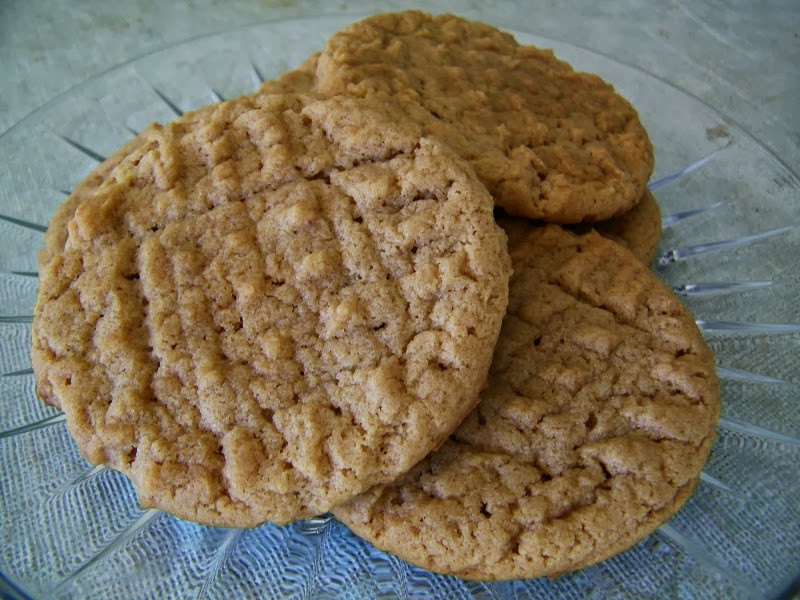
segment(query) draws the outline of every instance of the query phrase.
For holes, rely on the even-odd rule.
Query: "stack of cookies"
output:
[[[334,34],[319,54],[248,96],[201,108],[166,125],[152,125],[111,157],[77,187],[52,219],[42,254],[32,353],[39,396],[65,412],[70,433],[87,459],[123,472],[134,482],[141,503],[204,524],[233,527],[281,524],[331,511],[360,537],[425,569],[475,579],[506,579],[553,575],[586,566],[628,548],[670,517],[691,494],[712,444],[720,402],[713,358],[688,312],[648,268],[661,233],[657,202],[644,188],[653,168],[653,149],[634,109],[606,83],[484,24],[411,12],[374,16]]]

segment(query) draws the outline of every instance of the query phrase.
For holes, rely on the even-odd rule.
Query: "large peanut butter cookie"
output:
[[[508,579],[555,575],[602,560],[633,545],[670,517],[691,494],[711,447],[720,406],[713,356],[686,310],[659,280],[628,251],[594,233],[580,237],[553,226],[535,229],[511,246],[513,270],[508,309],[491,368],[489,382],[479,404],[443,446],[394,483],[374,488],[333,512],[356,533],[378,546],[426,569],[476,579]]]
[[[332,36],[317,60],[314,91],[324,95],[346,94],[359,97],[392,98],[422,127],[424,133],[438,136],[469,160],[499,205],[511,214],[563,224],[607,219],[633,207],[641,198],[654,164],[651,143],[632,106],[597,75],[575,72],[569,65],[555,58],[552,52],[518,44],[512,36],[487,25],[448,15],[434,17],[418,12],[376,15],[350,26]],[[306,85],[314,56],[297,77]]]
[[[143,505],[157,507],[187,519],[221,526],[253,526],[267,520],[279,523],[322,512],[377,483],[392,480],[440,444],[477,402],[506,306],[510,265],[504,236],[492,217],[492,199],[467,163],[390,108],[360,99],[337,98],[321,101],[295,95],[248,97],[216,106],[204,120],[180,120],[160,128],[116,166],[95,193],[77,205],[64,248],[43,269],[34,321],[34,365],[39,387],[55,396],[66,414],[69,431],[88,460],[125,472],[133,481]]]

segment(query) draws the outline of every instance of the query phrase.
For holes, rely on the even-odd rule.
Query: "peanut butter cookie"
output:
[[[546,50],[518,44],[513,37],[490,26],[449,15],[433,16],[415,11],[373,16],[333,34],[317,60],[314,92],[330,96],[338,94],[398,101],[426,135],[436,135],[470,162],[499,205],[511,214],[563,224],[605,220],[632,208],[641,198],[654,164],[651,144],[634,108],[597,75],[577,72]],[[307,62],[304,74],[313,66]]]
[[[326,511],[374,484],[394,479],[439,445],[478,401],[506,306],[510,266],[504,235],[492,218],[492,199],[469,165],[393,108],[362,99],[334,98],[322,101],[300,95],[259,95],[217,105],[202,119],[181,119],[159,128],[120,162],[95,192],[76,207],[64,247],[43,268],[33,327],[33,357],[39,391],[53,396],[66,413],[68,428],[82,452],[92,463],[103,463],[130,476],[143,503],[204,524],[239,527],[285,522]]]
[[[377,486],[333,512],[356,533],[379,547],[424,568],[472,579],[507,579],[552,576],[600,561],[633,545],[670,517],[690,496],[709,453],[720,408],[713,356],[692,319],[674,295],[627,250],[593,232],[581,237],[554,226],[546,226],[511,243],[513,270],[509,306],[481,402],[440,449],[390,485]]]

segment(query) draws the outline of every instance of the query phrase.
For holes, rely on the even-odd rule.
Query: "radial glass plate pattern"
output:
[[[516,31],[518,41],[549,47],[580,70],[597,72],[634,103],[652,138],[657,158],[652,184],[664,214],[665,233],[655,266],[659,275],[682,296],[716,353],[722,385],[723,415],[714,449],[695,494],[673,520],[627,553],[562,578],[482,584],[431,574],[371,547],[326,515],[280,528],[268,525],[247,531],[215,529],[187,523],[157,511],[141,511],[131,484],[120,474],[86,464],[68,436],[61,413],[36,400],[29,355],[30,328],[37,285],[36,272],[43,227],[66,194],[103,158],[153,120],[167,122],[184,110],[251,91],[257,83],[297,65],[352,17],[270,22],[189,41],[134,60],[68,91],[23,120],[0,137],[0,413],[0,587],[5,593],[35,597],[318,597],[580,598],[593,597],[770,597],[781,593],[800,573],[800,334],[797,298],[800,287],[796,258],[800,245],[800,180],[785,164],[730,120],[669,83],[588,50]]]

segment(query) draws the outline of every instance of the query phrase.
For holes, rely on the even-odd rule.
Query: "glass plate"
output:
[[[800,341],[797,255],[800,248],[800,181],[790,168],[729,119],[668,82],[585,49],[517,31],[518,41],[551,48],[578,69],[599,73],[635,104],[657,150],[653,187],[666,217],[657,269],[661,277],[683,295],[716,353],[722,382],[723,413],[714,450],[695,494],[673,520],[629,551],[600,564],[559,578],[483,584],[435,575],[412,566],[361,541],[327,515],[281,528],[269,525],[246,531],[207,528],[139,508],[134,490],[123,475],[87,465],[68,436],[61,414],[36,400],[29,356],[30,322],[36,294],[36,252],[42,245],[41,230],[70,189],[107,155],[151,121],[168,121],[184,110],[251,91],[258,82],[299,64],[352,18],[275,21],[192,40],[143,56],[79,85],[25,118],[0,138],[0,349],[0,572],[0,591],[12,596],[149,598],[154,597],[442,597],[455,598],[718,597],[735,598],[775,596],[788,588],[800,572],[800,419],[797,402],[800,389]]]

